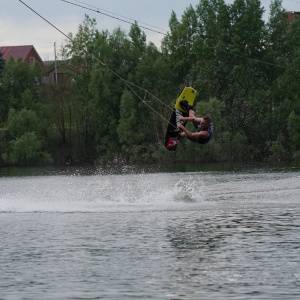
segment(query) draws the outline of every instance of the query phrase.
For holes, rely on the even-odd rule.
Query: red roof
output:
[[[35,49],[33,45],[26,45],[24,46],[10,46],[0,47],[0,52],[2,53],[2,57],[5,61],[6,60],[10,57],[13,57],[16,61],[20,58],[25,61],[30,53],[32,51],[33,51],[41,64],[43,64],[42,60]]]

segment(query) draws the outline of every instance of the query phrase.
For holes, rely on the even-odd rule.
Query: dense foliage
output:
[[[150,162],[191,161],[195,162],[238,161],[271,161],[300,159],[300,92],[299,88],[300,70],[300,18],[289,24],[280,0],[272,1],[268,23],[263,20],[263,9],[259,0],[236,0],[228,6],[223,0],[200,0],[196,7],[187,7],[180,20],[173,11],[169,21],[170,31],[163,39],[160,51],[153,43],[147,43],[145,35],[135,22],[128,35],[119,27],[111,33],[107,31],[98,32],[95,20],[87,16],[75,35],[70,35],[70,39],[62,49],[64,60],[65,80],[56,85],[43,83],[43,75],[38,66],[30,67],[23,62],[10,59],[4,63],[0,56],[0,164],[17,164],[28,165],[44,163],[94,163],[103,161]],[[169,152],[163,146],[164,135],[172,105],[184,86],[191,86],[198,91],[196,102],[197,115],[210,114],[214,122],[215,132],[212,142],[204,146],[184,140],[173,154]]]

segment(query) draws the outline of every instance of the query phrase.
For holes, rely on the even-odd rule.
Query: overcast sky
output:
[[[22,1],[66,34],[71,33],[76,34],[79,25],[83,22],[85,14],[97,20],[97,28],[101,31],[106,29],[110,31],[119,26],[128,32],[130,25],[117,19],[69,4],[61,0],[16,0],[0,0],[0,46],[30,45],[34,45],[43,60],[52,60],[54,57],[54,42],[56,43],[58,52],[61,45],[65,42],[66,38],[22,3]],[[199,0],[92,0],[67,0],[70,2],[104,12],[105,13],[130,22],[137,20],[140,26],[146,27],[164,33],[168,31],[168,23],[173,9],[177,15],[179,20],[186,9],[191,4],[194,8],[199,2]],[[147,41],[151,41],[159,47],[161,39],[165,36],[162,34],[153,32],[142,28],[147,36]],[[300,0],[283,0],[283,7],[288,11],[300,11]],[[265,18],[267,21],[269,7],[271,0],[261,0],[262,6],[266,9]],[[234,0],[224,0],[228,3],[232,3]]]

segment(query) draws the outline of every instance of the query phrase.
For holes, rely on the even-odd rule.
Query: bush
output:
[[[26,165],[40,163],[51,163],[52,161],[51,156],[46,152],[42,152],[42,141],[38,139],[38,138],[34,132],[27,132],[21,136],[21,137],[11,141],[10,144],[10,149],[9,153],[2,154],[2,159],[9,164],[17,164]]]

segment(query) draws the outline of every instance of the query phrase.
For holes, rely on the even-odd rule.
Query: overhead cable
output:
[[[63,2],[65,2],[72,5],[92,11],[93,11],[100,14],[110,17],[129,24],[134,25],[134,23],[127,21],[118,17],[113,16],[104,12],[99,10],[100,9],[95,9],[91,8],[78,4],[65,0],[60,0]],[[168,35],[167,34],[153,29],[147,28],[149,27],[141,26],[139,24],[139,27],[147,30],[150,31],[164,35]]]

